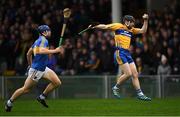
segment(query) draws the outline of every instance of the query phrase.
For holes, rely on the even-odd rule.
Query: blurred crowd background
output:
[[[50,26],[52,30],[52,36],[49,40],[50,48],[54,48],[57,47],[63,22],[62,10],[66,7],[70,7],[72,10],[72,15],[68,23],[67,29],[65,33],[65,38],[64,42],[65,48],[65,54],[63,55],[55,54],[57,55],[49,55],[49,67],[54,70],[59,74],[65,75],[108,74],[116,74],[118,67],[114,65],[113,57],[114,51],[114,46],[113,31],[93,30],[84,33],[80,37],[77,33],[88,26],[90,23],[95,21],[106,24],[111,23],[111,0],[58,0],[1,0],[0,5],[0,75],[24,75],[27,67],[26,52],[38,36],[36,29],[39,24],[46,24]],[[143,35],[134,35],[130,49],[131,53],[137,66],[138,72],[143,75],[154,75],[158,74],[163,75],[180,74],[180,34],[179,36],[180,28],[180,23],[179,2],[175,0],[170,0],[171,4],[167,4],[163,9],[157,11],[153,9],[149,14],[149,25],[147,33]],[[130,14],[136,18],[136,27],[141,27],[143,23],[142,16],[145,11],[147,10],[143,9],[143,4],[137,4],[139,2],[134,2],[135,4],[130,5],[124,0],[123,3],[123,15]],[[140,9],[135,11],[134,9]]]

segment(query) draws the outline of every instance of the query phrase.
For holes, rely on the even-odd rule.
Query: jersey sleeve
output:
[[[35,55],[37,52],[39,52],[40,48],[48,48],[48,41],[46,39],[42,39],[37,41],[32,45],[32,47]]]
[[[120,29],[124,26],[120,23],[113,23],[111,24],[106,25],[108,26],[108,29],[115,31],[115,30]]]
[[[43,47],[48,48],[49,47],[48,42],[47,40],[46,40],[43,46]]]
[[[140,30],[140,28],[132,28],[132,33],[134,34],[138,34]]]
[[[34,44],[30,47],[33,48],[35,47],[35,43],[32,43]]]
[[[46,39],[42,39],[40,42],[39,47],[44,47],[44,48],[48,47],[48,41]]]

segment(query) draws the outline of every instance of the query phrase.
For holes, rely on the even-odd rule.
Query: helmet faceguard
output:
[[[133,27],[134,27],[135,19],[133,16],[129,15],[125,15],[123,18],[123,24],[126,25],[127,28],[130,29]]]

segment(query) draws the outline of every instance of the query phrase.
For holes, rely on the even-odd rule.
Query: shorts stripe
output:
[[[122,63],[123,65],[122,59],[121,59],[119,54],[119,50],[117,50],[116,53],[116,57],[117,63],[121,65]]]
[[[37,72],[37,70],[33,71],[33,72],[30,78],[34,79]]]

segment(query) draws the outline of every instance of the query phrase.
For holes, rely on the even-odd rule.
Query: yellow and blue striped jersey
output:
[[[48,55],[46,54],[37,54],[37,53],[41,47],[46,48],[48,48],[48,40],[43,36],[38,36],[40,37],[36,40],[32,46],[34,57],[32,62],[32,66],[31,67],[35,69],[40,71],[44,71],[46,67],[48,64]]]
[[[109,24],[107,25],[110,30],[114,31],[115,37],[115,41],[116,47],[125,49],[129,49],[132,37],[133,34],[137,34],[139,29],[140,28],[133,28],[129,30],[126,26],[120,23],[111,23],[113,24]]]

